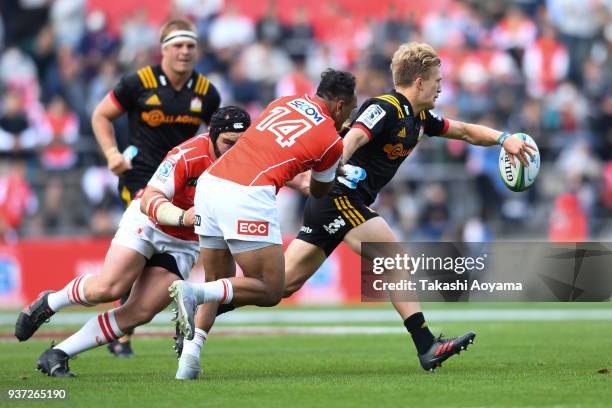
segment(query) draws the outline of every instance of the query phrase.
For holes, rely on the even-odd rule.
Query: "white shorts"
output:
[[[156,228],[154,223],[145,215],[140,210],[140,198],[132,201],[128,208],[124,213],[120,222],[119,227],[112,241],[112,243],[133,249],[141,254],[148,260],[155,254],[166,254],[172,256],[176,262],[179,272],[184,279],[188,279],[191,270],[196,261],[199,254],[199,247],[197,242],[180,239],[167,234]]]
[[[232,240],[258,242],[274,244],[282,244],[278,213],[276,205],[276,190],[274,186],[245,186],[204,173],[198,180],[196,190],[194,202],[196,218],[195,232],[202,237],[222,237],[227,243]]]

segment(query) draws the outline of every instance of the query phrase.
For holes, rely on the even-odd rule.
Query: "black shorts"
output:
[[[351,229],[379,215],[364,204],[359,195],[348,195],[328,195],[320,199],[308,197],[304,211],[304,221],[297,238],[322,248],[328,257],[340,243]]]
[[[175,259],[172,255],[165,253],[156,253],[151,256],[151,258],[146,261],[145,267],[151,267],[156,266],[161,267],[174,274],[178,276],[182,280],[184,279],[179,271],[177,263]]]
[[[126,183],[123,177],[120,177],[119,180],[118,189],[119,195],[126,209],[130,205],[132,201],[138,193],[140,193],[143,188],[146,187],[146,182],[144,187],[138,185],[130,184],[132,185]]]

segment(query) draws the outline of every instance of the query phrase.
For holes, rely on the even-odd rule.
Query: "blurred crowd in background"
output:
[[[429,2],[380,0],[374,3],[381,11],[374,17],[358,7],[359,2],[313,1],[164,0],[154,5],[165,10],[164,19],[187,15],[198,27],[201,52],[196,69],[208,76],[222,93],[222,105],[237,104],[246,107],[254,118],[275,97],[296,93],[313,92],[321,72],[328,67],[350,70],[357,76],[359,102],[391,89],[390,58],[399,44],[410,41],[430,42],[442,58],[443,85],[436,111],[446,117],[483,124],[502,130],[528,133],[538,142],[543,166],[535,186],[526,193],[512,193],[504,187],[497,172],[499,147],[483,148],[441,138],[423,139],[373,206],[404,240],[461,240],[474,241],[517,239],[571,241],[612,239],[612,1],[604,0],[433,1]],[[11,242],[26,238],[69,236],[112,236],[122,212],[114,177],[109,171],[93,137],[90,120],[93,109],[124,73],[159,61],[159,22],[152,18],[151,9],[137,7],[109,16],[109,4],[85,0],[18,0],[2,3],[0,26],[0,241]],[[304,199],[299,193],[283,188],[280,201],[284,232],[292,235],[299,227]],[[127,139],[127,122],[125,116],[114,124],[121,144]]]

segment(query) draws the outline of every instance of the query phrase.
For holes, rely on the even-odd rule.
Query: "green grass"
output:
[[[180,382],[173,380],[176,366],[169,339],[136,339],[135,344],[136,358],[129,360],[114,359],[102,348],[85,353],[71,361],[71,369],[79,376],[74,379],[47,378],[33,370],[37,356],[48,346],[48,342],[32,341],[22,344],[0,342],[0,391],[0,405],[11,406],[146,407],[204,406],[209,407],[410,407],[502,407],[519,406],[542,407],[608,407],[612,402],[612,374],[598,374],[598,369],[612,369],[612,325],[608,322],[589,321],[585,322],[563,322],[445,323],[439,327],[449,334],[459,334],[467,328],[477,330],[478,336],[468,352],[452,358],[435,374],[426,373],[419,367],[413,347],[407,335],[313,335],[210,337],[205,347],[204,358],[205,379],[200,381]],[[69,395],[66,402],[8,402],[5,396],[8,388],[49,389],[66,388]]]

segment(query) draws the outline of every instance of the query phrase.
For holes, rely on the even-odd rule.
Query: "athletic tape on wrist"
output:
[[[508,132],[504,131],[498,138],[497,140],[497,144],[502,145],[504,145],[503,144],[507,138],[511,136],[512,135]]]

